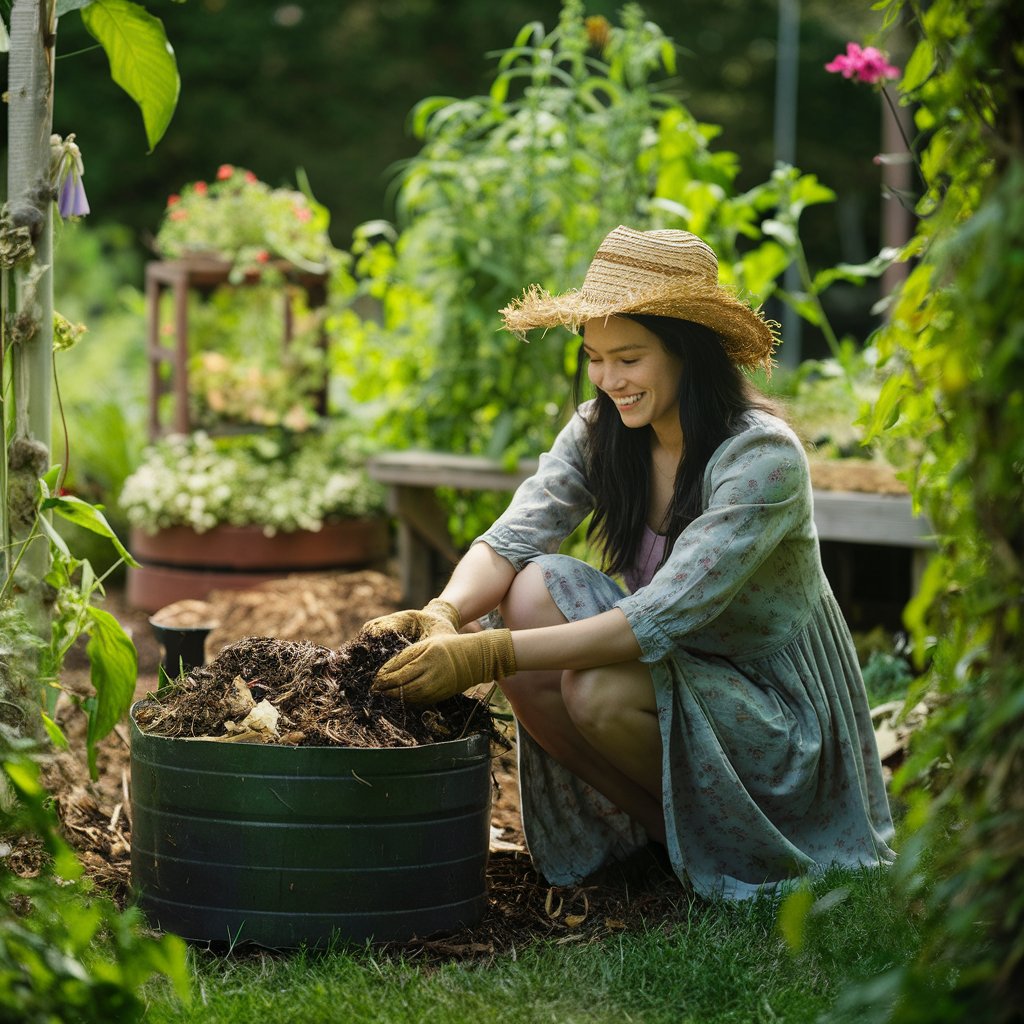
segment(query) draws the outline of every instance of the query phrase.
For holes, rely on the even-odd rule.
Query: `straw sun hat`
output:
[[[718,284],[718,262],[714,252],[701,238],[682,230],[639,231],[620,225],[605,237],[587,271],[582,288],[554,296],[535,285],[500,311],[507,329],[524,341],[528,330],[562,325],[578,332],[583,322],[617,314],[646,313],[692,321],[709,327],[720,336],[726,353],[735,364],[748,367],[763,365],[770,370],[775,325]]]

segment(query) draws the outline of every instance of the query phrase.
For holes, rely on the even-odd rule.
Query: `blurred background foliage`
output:
[[[527,57],[504,66],[499,56],[529,24],[521,41],[532,46],[557,25],[563,4],[513,2],[498,8],[469,0],[326,4],[156,0],[150,8],[163,19],[179,60],[183,95],[166,137],[147,157],[139,114],[110,81],[104,58],[73,17],[59,27],[55,131],[75,131],[83,147],[92,214],[58,238],[56,301],[62,314],[91,328],[81,345],[59,356],[64,410],[75,426],[68,486],[108,505],[116,529],[127,526],[115,498],[144,441],[146,369],[142,275],[171,195],[193,180],[214,181],[221,164],[250,168],[272,187],[306,186],[329,213],[332,242],[360,259],[354,277],[343,260],[332,281],[333,409],[361,402],[370,417],[397,406],[399,417],[376,416],[379,442],[513,456],[536,453],[550,440],[562,412],[571,360],[566,344],[525,351],[497,332],[496,309],[532,280],[563,288],[577,284],[598,237],[617,223],[691,227],[723,250],[723,276],[762,298],[792,253],[760,235],[759,222],[769,216],[798,218],[808,263],[817,268],[868,258],[879,250],[880,172],[867,157],[880,148],[879,96],[823,71],[823,63],[878,21],[865,4],[838,15],[824,1],[804,0],[801,12],[796,157],[808,174],[773,175],[773,123],[779,5],[771,0],[644,4],[617,55],[592,45],[585,57],[609,62],[604,81],[627,74],[626,94],[587,108],[586,71],[560,93],[549,78],[547,111],[579,136],[566,142],[553,133],[528,169],[504,181],[525,132],[494,128],[490,102],[514,125]],[[871,311],[879,289],[838,281],[821,297],[832,323],[856,350],[878,321]],[[828,375],[801,370],[775,376],[775,392],[800,399]],[[621,6],[592,0],[576,12],[624,24]],[[809,328],[803,339],[804,355],[829,355],[825,340]],[[565,237],[565,250],[551,249],[552,232]],[[836,133],[834,110],[843,109],[843,132]],[[690,217],[672,216],[683,199]],[[229,323],[216,321],[226,346]],[[494,508],[468,511],[485,519]]]
[[[283,2],[279,0],[156,0],[148,7],[163,20],[175,50],[183,82],[179,105],[162,145],[145,158],[141,121],[130,100],[111,82],[105,59],[76,17],[63,19],[59,29],[54,131],[75,132],[84,152],[92,223],[128,225],[139,252],[148,253],[168,195],[194,179],[209,179],[223,162],[249,167],[272,186],[294,181],[296,168],[305,168],[313,193],[331,212],[333,242],[347,249],[353,228],[371,218],[395,218],[388,191],[396,163],[419,152],[410,128],[409,111],[426,96],[466,97],[486,92],[492,64],[484,55],[508,45],[522,26],[536,19],[552,28],[561,9],[557,0],[512,0],[497,6],[484,0],[349,0],[341,3]],[[809,215],[804,232],[813,263],[860,262],[879,250],[879,170],[861,159],[880,147],[880,113],[877,95],[822,72],[822,66],[850,39],[861,38],[878,23],[868,4],[834,5],[827,0],[801,0],[796,163],[838,192],[837,204]],[[678,67],[665,83],[699,120],[723,127],[717,147],[740,154],[739,190],[766,179],[774,163],[773,128],[779,4],[774,0],[650,0],[642,9],[679,47]],[[840,328],[864,333],[872,296],[839,287],[831,295]],[[616,20],[622,5],[618,0],[589,0],[586,13]]]

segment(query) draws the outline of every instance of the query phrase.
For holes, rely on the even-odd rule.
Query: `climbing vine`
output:
[[[889,321],[876,340],[888,378],[868,423],[871,434],[901,442],[915,451],[912,493],[936,529],[939,549],[906,615],[938,709],[897,783],[897,791],[910,801],[912,838],[901,858],[904,883],[926,908],[927,930],[922,952],[911,966],[890,976],[884,999],[900,994],[894,1020],[1011,1020],[1020,1011],[1014,994],[1024,990],[1024,909],[1017,880],[1024,825],[1024,505],[1024,203],[1024,11],[1012,0],[882,0],[886,28],[902,25],[918,38],[899,87],[902,102],[914,111],[918,157],[926,189],[917,207],[918,227],[903,256],[913,267],[893,299]],[[916,786],[923,768],[945,765],[928,793]]]

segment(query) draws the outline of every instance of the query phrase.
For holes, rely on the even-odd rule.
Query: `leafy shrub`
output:
[[[499,330],[497,310],[534,281],[555,292],[578,286],[602,236],[622,222],[638,228],[685,228],[705,237],[720,256],[720,279],[758,303],[773,293],[776,278],[799,251],[798,220],[805,207],[834,198],[814,177],[781,165],[767,181],[741,194],[735,186],[740,164],[735,154],[711,149],[719,128],[698,122],[661,77],[676,74],[676,47],[636,4],[626,4],[616,27],[601,18],[585,18],[582,0],[566,0],[554,31],[531,22],[499,56],[489,94],[465,99],[427,97],[412,111],[412,130],[423,142],[420,153],[403,165],[394,190],[399,229],[377,222],[362,226],[353,240],[354,269],[341,271],[335,294],[345,298],[330,324],[335,339],[336,369],[351,375],[352,397],[384,406],[376,431],[380,444],[486,455],[510,464],[546,449],[564,420],[580,340],[558,328],[524,346]],[[489,523],[508,499],[504,496],[464,498],[457,507],[457,533],[465,541]],[[808,316],[820,312],[817,296],[837,276],[808,282],[808,293],[788,297]],[[378,302],[380,318],[360,316],[351,300],[362,293]]]
[[[42,869],[37,877],[21,878],[0,864],[0,1020],[25,1024],[49,1024],[54,1021],[75,1021],[84,1024],[142,1020],[145,1007],[138,990],[154,974],[168,977],[183,1000],[190,998],[184,944],[177,936],[149,937],[137,909],[121,913],[109,899],[94,895],[73,852],[62,839],[46,793],[40,783],[37,755],[30,744],[2,730],[0,734],[0,788],[8,791],[0,794],[0,861],[10,855],[15,837],[28,835],[37,840],[44,853]]]

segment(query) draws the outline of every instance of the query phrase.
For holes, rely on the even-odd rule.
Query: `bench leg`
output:
[[[447,575],[460,557],[448,534],[446,514],[430,488],[405,486],[394,486],[390,496],[390,509],[398,522],[398,549],[400,580],[404,602],[410,607],[423,607],[437,592],[439,577]]]

